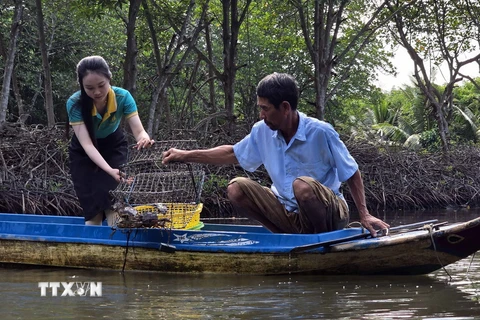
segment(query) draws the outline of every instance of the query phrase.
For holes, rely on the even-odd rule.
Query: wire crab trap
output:
[[[130,176],[120,183],[112,193],[116,200],[123,201],[127,204],[132,205],[139,205],[151,203],[166,202],[193,203],[198,203],[200,198],[204,177],[204,172],[199,170],[195,171],[178,171],[164,172],[140,173]]]
[[[120,170],[125,173],[126,178],[121,181],[115,190],[110,191],[115,200],[114,210],[119,214],[119,220],[116,227],[125,228],[158,227],[180,229],[200,229],[203,225],[200,220],[200,216],[203,206],[200,202],[201,191],[203,186],[205,172],[198,164],[177,163],[162,165],[163,152],[171,148],[190,149],[195,147],[195,142],[189,140],[165,141],[156,142],[152,147],[139,150],[131,148],[127,162]]]
[[[139,173],[164,172],[179,171],[203,170],[199,164],[179,163],[181,162],[171,163],[164,165],[162,163],[163,157],[163,153],[171,148],[175,148],[185,150],[197,149],[198,146],[195,140],[168,140],[166,141],[158,141],[150,147],[138,150],[134,147],[130,148],[126,164],[125,164],[120,168],[127,176]]]

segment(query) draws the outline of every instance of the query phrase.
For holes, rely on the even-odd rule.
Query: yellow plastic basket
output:
[[[172,222],[166,222],[164,228],[178,229],[193,230],[197,230],[203,228],[203,224],[200,220],[200,213],[204,207],[202,203],[197,204],[179,203],[163,203],[167,208],[167,213],[161,213],[157,207],[153,205],[142,205],[134,207],[138,214],[142,214],[147,212],[156,213],[159,219],[168,219]]]

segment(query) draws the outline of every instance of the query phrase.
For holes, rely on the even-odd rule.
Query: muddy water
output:
[[[480,254],[477,254],[429,275],[421,276],[300,276],[296,275],[274,276],[217,276],[167,275],[145,273],[127,273],[81,270],[0,268],[0,319],[207,319],[480,319]],[[38,282],[60,282],[84,284],[89,283],[101,284],[101,296],[60,296],[65,290],[60,286],[57,296],[53,296],[50,288],[43,297]],[[436,218],[442,221],[461,221],[477,216],[477,212],[471,210],[467,212],[444,212],[433,215],[422,212],[421,216],[404,213],[389,216],[386,220],[393,225],[428,220]]]

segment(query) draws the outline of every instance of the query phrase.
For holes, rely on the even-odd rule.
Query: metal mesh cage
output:
[[[135,147],[130,149],[127,163],[121,167],[127,178],[120,182],[116,189],[111,192],[116,201],[125,203],[129,205],[144,205],[154,203],[199,203],[205,175],[204,171],[199,164],[174,163],[166,165],[162,165],[163,152],[171,148],[186,149],[192,149],[196,147],[196,142],[191,140],[171,140],[156,142],[152,147],[138,150]]]
[[[204,177],[204,172],[199,170],[195,171],[191,171],[165,172],[142,173],[136,174],[127,178],[125,182],[121,182],[118,186],[112,193],[115,198],[128,204],[133,205],[147,204],[160,202],[191,203],[199,203]]]
[[[174,148],[186,150],[197,149],[198,147],[196,141],[192,140],[168,140],[164,141],[157,141],[151,147],[138,150],[132,146],[129,150],[127,161],[121,168],[127,175],[133,175],[139,173],[166,172],[177,171],[187,171],[191,168],[194,170],[200,170],[203,168],[198,164],[170,163],[167,165],[162,165],[163,153],[171,148]]]

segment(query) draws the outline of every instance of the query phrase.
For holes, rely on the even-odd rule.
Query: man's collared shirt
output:
[[[358,169],[358,165],[341,140],[338,134],[330,124],[307,116],[299,111],[299,125],[297,131],[288,144],[279,132],[271,130],[263,121],[257,122],[246,137],[234,145],[234,153],[241,166],[246,170],[252,172],[256,170],[260,165],[264,165],[273,183],[271,189],[276,195],[280,202],[284,204],[287,210],[294,211],[298,208],[293,192],[292,182],[299,176],[310,176],[332,190],[337,196],[344,199],[339,190],[342,182],[348,180]]]

